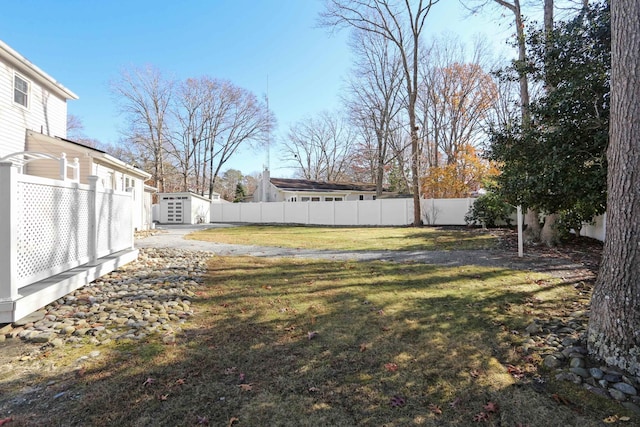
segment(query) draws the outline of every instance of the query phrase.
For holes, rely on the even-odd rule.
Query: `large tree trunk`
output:
[[[610,140],[607,154],[608,164],[607,231],[602,262],[592,298],[588,338],[589,351],[592,356],[609,364],[623,369],[640,376],[640,193],[638,185],[640,181],[640,76],[637,71],[640,66],[640,3],[636,0],[618,0],[611,2],[612,43],[612,62]]]
[[[556,246],[559,242],[559,234],[557,228],[557,223],[559,215],[554,213],[546,216],[545,220],[544,225],[540,233],[540,238],[542,242],[546,245],[550,247]]]
[[[539,220],[539,215],[538,210],[528,209],[525,216],[525,223],[527,226],[524,232],[524,239],[527,243],[536,242],[540,241],[541,228]]]

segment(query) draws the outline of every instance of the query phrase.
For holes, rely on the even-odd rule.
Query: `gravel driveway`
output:
[[[526,252],[523,258],[517,257],[517,252],[498,249],[486,250],[438,251],[351,251],[317,250],[239,245],[226,244],[185,239],[184,236],[194,231],[211,228],[219,228],[236,226],[232,224],[207,224],[203,225],[164,225],[157,227],[161,232],[148,237],[136,240],[136,248],[171,248],[198,251],[207,251],[223,256],[244,255],[258,257],[294,257],[316,259],[341,260],[411,262],[448,266],[475,265],[545,272],[554,276],[567,279],[584,276],[586,268],[584,264],[570,256],[560,256],[557,252],[533,251]]]

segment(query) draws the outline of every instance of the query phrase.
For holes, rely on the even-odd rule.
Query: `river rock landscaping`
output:
[[[171,249],[143,249],[137,260],[54,302],[15,323],[4,326],[0,331],[0,340],[11,339],[21,339],[25,341],[55,347],[87,341],[97,346],[121,339],[139,340],[154,334],[159,335],[164,343],[173,342],[180,331],[180,324],[193,314],[191,303],[201,279],[207,261],[213,254],[206,252],[195,252]]]

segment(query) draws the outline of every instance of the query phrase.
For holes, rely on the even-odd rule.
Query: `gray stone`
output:
[[[627,395],[624,393],[614,388],[609,388],[608,390],[612,398],[618,401],[624,401],[627,399]]]
[[[51,341],[56,336],[54,333],[48,332],[42,332],[37,334],[29,337],[29,340],[35,343],[47,343]]]
[[[622,377],[621,375],[613,374],[607,374],[603,377],[606,381],[614,383],[620,382],[622,381]]]
[[[590,376],[589,372],[585,369],[580,367],[574,367],[570,368],[570,371],[578,375],[583,378],[589,378]]]
[[[613,384],[613,388],[614,388],[626,394],[627,395],[637,395],[637,390],[632,386],[628,384],[623,382],[621,382]]]
[[[12,330],[12,325],[10,324],[8,324],[1,327],[0,328],[0,335],[5,336]]]
[[[583,386],[589,391],[594,394],[602,396],[607,398],[611,398],[609,394],[605,389],[593,386],[589,384],[584,384]]]
[[[569,381],[575,384],[581,384],[583,381],[581,377],[575,373],[569,372],[563,371],[565,372],[560,372],[555,378],[560,381]]]
[[[47,311],[41,310],[32,313],[14,322],[13,323],[14,326],[24,326],[31,323],[34,323],[43,319],[44,319],[45,316]]]
[[[572,358],[570,362],[570,366],[573,368],[583,368],[585,365],[585,363],[583,359],[581,358]]]
[[[594,368],[590,368],[589,371],[590,375],[597,380],[599,380],[603,378],[604,377],[604,373],[601,369],[593,367]]]
[[[76,329],[74,326],[65,326],[61,328],[61,333],[66,335],[70,335],[74,333]]]

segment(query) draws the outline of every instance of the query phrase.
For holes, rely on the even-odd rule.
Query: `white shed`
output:
[[[177,193],[158,193],[160,215],[159,222],[162,224],[194,224],[210,222],[211,199],[189,192],[179,192]],[[213,194],[214,198],[219,197],[219,194]]]

